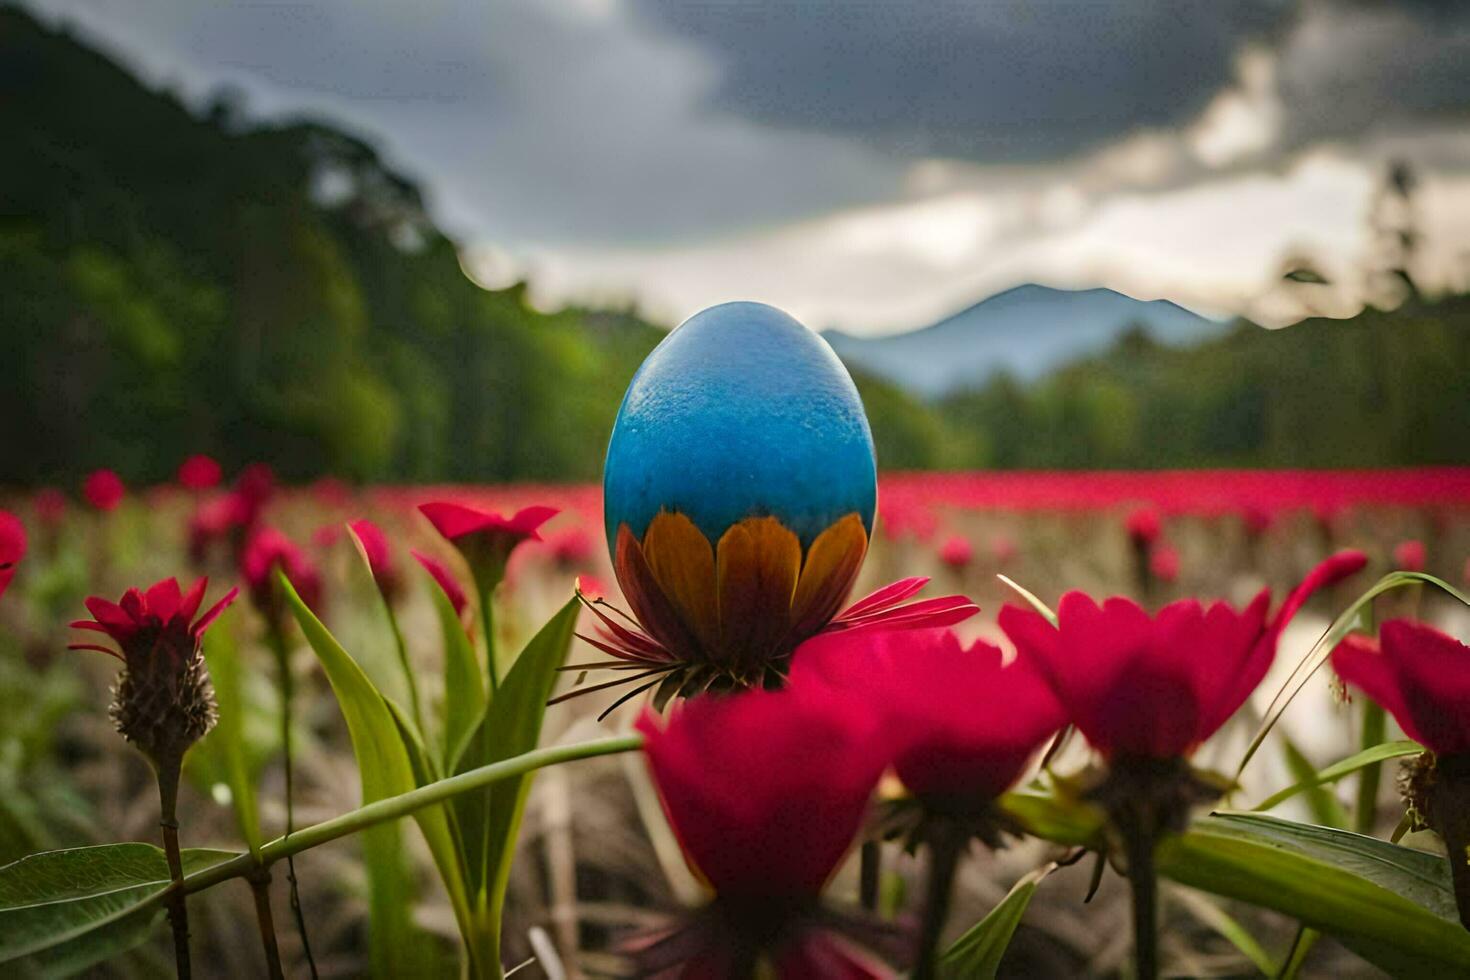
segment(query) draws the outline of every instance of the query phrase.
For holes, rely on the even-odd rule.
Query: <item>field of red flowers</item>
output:
[[[213,975],[494,975],[527,962],[527,976],[741,975],[728,950],[774,948],[779,976],[878,976],[916,964],[916,975],[1113,975],[1131,969],[1130,907],[1148,901],[1170,975],[1368,975],[1465,968],[1470,961],[1432,799],[1406,817],[1390,768],[1428,744],[1457,759],[1448,721],[1379,677],[1376,647],[1358,675],[1349,650],[1309,679],[1298,663],[1327,658],[1329,625],[1377,580],[1388,585],[1331,632],[1403,618],[1465,636],[1468,608],[1444,589],[1470,577],[1470,471],[891,474],[880,480],[878,526],[852,596],[872,594],[799,649],[787,691],[690,704],[659,722],[640,703],[665,698],[667,640],[608,559],[599,486],[281,487],[263,465],[224,481],[212,461],[192,459],[172,487],[132,488],[101,471],[74,494],[50,489],[1,499],[0,538],[0,864],[0,929],[0,955],[40,974],[154,975],[172,962],[166,919],[181,907],[162,853],[158,841],[158,774],[184,761],[176,806],[165,805],[165,840],[179,828],[192,960]],[[1272,622],[1275,659],[1212,663],[1216,609],[1200,620],[1062,595],[1129,596],[1151,611],[1187,597],[1222,598],[1244,611],[1264,586],[1276,601],[1314,573],[1321,588]],[[858,704],[950,720],[949,743],[991,745],[981,762],[909,747],[888,765],[859,720],[796,696],[821,673],[841,677]],[[1177,640],[1191,631],[1202,675],[1185,686],[1136,664],[1101,701],[1068,638],[1156,630]],[[160,680],[139,664],[175,642],[185,662],[199,637],[213,694],[190,694],[195,674]],[[872,616],[894,622],[856,687],[841,666]],[[1393,849],[1335,864],[1358,831]],[[1198,727],[1171,733],[1167,719],[1180,699],[1194,700]],[[1295,687],[1302,689],[1252,756],[1252,737]],[[1118,714],[1132,703],[1162,719],[1146,734]],[[1147,823],[1164,844],[1145,859],[1130,831]],[[196,731],[161,722],[193,699]],[[491,724],[481,674],[510,718]],[[1180,768],[1124,768],[1138,756],[1180,760]],[[955,630],[935,646],[904,621]],[[1160,875],[1157,893],[1137,887],[1150,861]],[[1417,633],[1384,631],[1382,642],[1413,646]],[[1138,799],[1176,800],[1139,814]],[[1389,713],[1363,710],[1367,690]],[[259,913],[274,916],[263,944]]]

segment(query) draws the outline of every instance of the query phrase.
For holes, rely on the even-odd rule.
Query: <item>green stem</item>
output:
[[[956,873],[969,838],[960,827],[945,825],[928,844],[930,852],[926,896],[921,927],[918,963],[912,975],[914,980],[932,980],[936,976],[940,942],[949,914]]]
[[[158,760],[155,765],[160,798],[161,826],[165,854],[173,885],[166,894],[167,912],[173,938],[178,980],[189,980],[192,974],[189,944],[189,930],[184,879],[178,833],[177,802],[181,765],[181,758]]]
[[[421,738],[427,739],[428,735],[422,710],[419,691],[415,675],[410,663],[406,642],[391,604],[385,596],[381,596],[394,639],[399,661],[408,687],[412,716]]]
[[[236,877],[247,875],[261,863],[271,863],[374,826],[410,815],[418,810],[444,802],[456,796],[548,766],[583,759],[637,750],[644,744],[641,735],[626,735],[540,749],[436,781],[408,792],[378,800],[357,809],[264,844],[256,857],[248,852],[184,877],[183,892],[194,893]]]
[[[1304,966],[1307,958],[1320,935],[1317,931],[1304,925],[1300,925],[1287,955],[1277,975],[1277,980],[1296,980]]]
[[[492,699],[498,688],[497,644],[494,629],[494,607],[493,596],[495,589],[494,583],[486,587],[480,587],[480,578],[476,579],[487,660],[488,692],[487,705]]]
[[[1371,835],[1376,824],[1377,804],[1381,774],[1381,764],[1374,763],[1364,767],[1359,776],[1354,816],[1354,830],[1360,834]],[[1362,728],[1360,735],[1360,749],[1367,749],[1383,742],[1386,736],[1386,717],[1384,709],[1366,694],[1363,698]],[[1370,602],[1364,606],[1360,613],[1360,625],[1370,635],[1376,632],[1376,612],[1374,604]]]
[[[1377,804],[1381,775],[1381,763],[1376,762],[1362,768],[1357,785],[1357,795],[1354,816],[1354,830],[1360,834],[1371,835],[1377,823]],[[1363,694],[1362,730],[1359,748],[1367,749],[1382,743],[1386,737],[1386,715],[1383,707]]]
[[[268,640],[277,663],[281,708],[281,735],[284,767],[286,825],[283,840],[289,839],[294,831],[294,779],[292,730],[293,724],[294,680],[290,667],[290,653],[284,632],[278,623],[273,622],[268,625]],[[286,857],[287,865],[288,898],[311,977],[316,980],[318,973],[311,949],[293,858],[289,852]]]

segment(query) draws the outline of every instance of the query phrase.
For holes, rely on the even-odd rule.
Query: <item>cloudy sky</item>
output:
[[[1427,239],[1419,259],[1421,279],[1464,283],[1470,266],[1470,4],[1449,0],[848,0],[270,0],[29,0],[30,7],[104,45],[150,79],[201,101],[223,83],[239,88],[254,116],[326,115],[374,141],[393,163],[426,185],[435,217],[466,245],[466,268],[489,285],[528,275],[539,302],[627,298],[669,323],[713,302],[746,297],[780,304],[811,325],[874,333],[917,327],[1019,281],[1111,288],[1278,323],[1298,312],[1300,300],[1279,282],[1284,263],[1308,258],[1334,281],[1311,300],[1320,309],[1348,313],[1361,298],[1360,271],[1379,244],[1368,231],[1388,160],[1410,159],[1422,177],[1415,222]]]

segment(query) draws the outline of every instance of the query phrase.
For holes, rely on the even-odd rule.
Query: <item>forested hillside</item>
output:
[[[265,458],[290,479],[331,473],[361,480],[587,479],[595,476],[622,389],[661,331],[629,312],[570,309],[550,314],[529,307],[522,288],[486,292],[462,274],[455,244],[430,221],[415,183],[387,167],[370,144],[322,123],[260,124],[224,96],[197,113],[170,94],[150,91],[109,59],[13,8],[0,8],[0,313],[0,485],[66,481],[102,463],[137,481],[163,479],[188,452],[211,452],[231,469]],[[1024,386],[1001,377],[932,405],[888,384],[859,377],[885,467],[1148,466],[1470,462],[1470,301],[1459,300],[1270,332],[1248,325],[1188,351],[1158,347],[1135,335],[1100,356]]]

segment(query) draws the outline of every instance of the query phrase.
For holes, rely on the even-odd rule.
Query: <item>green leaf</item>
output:
[[[941,977],[965,980],[995,977],[1001,961],[1038,885],[1058,865],[1051,863],[1023,876],[994,909],[962,936],[943,954],[938,965]]]
[[[1297,794],[1322,785],[1333,783],[1343,777],[1370,765],[1393,759],[1421,753],[1425,750],[1417,743],[1407,740],[1399,740],[1373,746],[1303,778],[1299,782],[1272,795],[1253,808],[1257,812],[1269,810]]]
[[[1226,813],[1203,818],[1186,834],[1163,841],[1156,856],[1159,873],[1176,882],[1278,911],[1333,936],[1365,958],[1393,974],[1461,974],[1470,969],[1470,934],[1459,923],[1447,867],[1443,858],[1341,830],[1304,825],[1259,814]]]
[[[240,832],[251,854],[258,854],[263,841],[256,795],[255,772],[250,762],[244,727],[246,712],[241,661],[232,628],[236,616],[227,611],[204,636],[202,645],[218,708],[218,722],[205,740],[190,753],[190,759],[199,756],[202,750],[210,752],[217,760],[220,774],[230,791],[232,805]]]
[[[1104,817],[1099,809],[1084,801],[1059,794],[1048,793],[1038,788],[1029,787],[1004,794],[998,802],[1004,812],[1019,822],[1030,834],[1052,842],[1074,846],[1098,846],[1103,831]]]
[[[417,787],[411,759],[387,702],[363,671],[299,597],[283,574],[277,579],[308,642],[321,662],[345,719],[361,779],[363,802],[367,803],[410,791]],[[400,976],[405,968],[411,972],[415,945],[421,938],[411,921],[411,881],[405,869],[401,835],[395,822],[364,830],[363,850],[371,885],[373,955],[378,971]],[[469,928],[471,909],[462,882],[458,854],[444,808],[436,805],[417,812],[415,817],[428,844],[462,930]]]
[[[484,715],[485,697],[485,684],[475,652],[461,620],[441,588],[435,583],[429,588],[440,622],[443,643],[445,699],[444,741],[441,758],[444,771],[452,771]]]
[[[1320,825],[1342,828],[1348,827],[1348,816],[1343,806],[1333,793],[1322,785],[1322,781],[1317,779],[1316,767],[1290,738],[1283,736],[1282,744],[1286,762],[1293,777],[1298,780],[1296,788],[1307,794],[1309,807],[1313,820]]]
[[[1426,573],[1399,571],[1384,576],[1338,616],[1324,634],[1295,667],[1273,699],[1261,725],[1249,746],[1237,770],[1237,778],[1296,695],[1320,666],[1326,661],[1335,647],[1359,623],[1359,615],[1379,595],[1397,588],[1424,583],[1434,585],[1470,607],[1470,597],[1441,579]]]
[[[522,651],[500,685],[486,717],[484,737],[477,741],[486,755],[480,764],[499,762],[534,749],[539,739],[547,702],[557,676],[557,669],[567,656],[581,605],[574,597],[544,626]],[[485,953],[498,955],[500,921],[518,834],[532,780],[531,774],[490,786],[484,814],[485,848],[484,899],[486,939],[490,944]],[[466,837],[473,832],[472,826],[460,825]]]
[[[0,868],[0,964],[27,957],[27,963],[49,975],[73,973],[134,946],[146,939],[162,908],[160,900],[171,881],[163,850],[147,843],[123,843],[37,853]],[[181,853],[185,874],[199,871],[237,856],[230,852],[187,848]]]
[[[1058,615],[1035,595],[1004,574],[998,574],[997,578],[1020,596],[1050,623],[1053,627],[1057,627],[1059,622]]]

